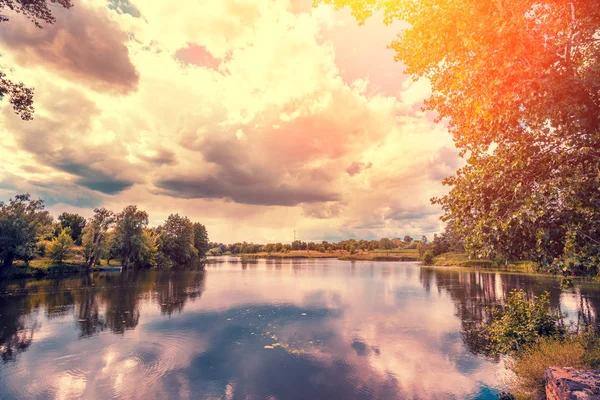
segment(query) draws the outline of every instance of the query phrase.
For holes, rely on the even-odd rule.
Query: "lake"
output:
[[[0,283],[0,399],[38,398],[81,399],[138,398],[207,399],[495,399],[507,378],[502,363],[482,356],[481,340],[472,329],[486,314],[488,306],[504,301],[512,288],[523,288],[533,295],[549,290],[552,304],[567,313],[573,324],[592,324],[600,308],[600,286],[588,283],[561,291],[560,281],[553,277],[424,267],[416,263],[355,262],[326,259],[241,261],[237,258],[221,258],[206,266],[206,271],[154,271],[95,273],[89,276],[66,279]]]

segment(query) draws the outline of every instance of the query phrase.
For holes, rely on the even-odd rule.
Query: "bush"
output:
[[[37,252],[38,256],[43,257],[45,256],[51,241],[47,240],[40,240],[37,244]]]
[[[65,260],[71,255],[74,242],[69,232],[64,228],[61,233],[51,241],[47,248],[48,253],[51,259],[59,263],[61,263]]]
[[[219,247],[216,247],[211,249],[207,252],[208,257],[209,256],[218,256],[222,255],[221,249]]]
[[[434,255],[432,251],[431,250],[427,250],[423,255],[422,260],[423,264],[426,265],[433,265],[434,261]]]
[[[492,315],[492,322],[487,326],[491,353],[502,354],[521,353],[537,343],[539,339],[543,337],[558,338],[564,334],[564,329],[559,325],[562,315],[551,312],[549,308],[549,293],[547,292],[539,296],[535,296],[529,301],[525,292],[521,289],[511,291],[504,310],[494,309]]]

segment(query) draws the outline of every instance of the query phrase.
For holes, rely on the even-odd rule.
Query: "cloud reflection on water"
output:
[[[343,398],[347,399],[426,398],[492,398],[504,372],[501,365],[479,355],[477,338],[468,335],[469,324],[485,316],[486,306],[504,300],[510,288],[521,287],[534,294],[549,289],[553,305],[561,304],[573,314],[594,319],[600,304],[600,292],[592,286],[583,286],[570,292],[561,292],[557,281],[546,277],[421,268],[411,263],[352,263],[330,260],[262,261],[251,263],[225,262],[208,266],[206,272],[140,272],[136,274],[95,274],[90,277],[56,281],[36,281],[0,287],[0,349],[4,361],[0,366],[0,396],[50,398],[231,398]]]

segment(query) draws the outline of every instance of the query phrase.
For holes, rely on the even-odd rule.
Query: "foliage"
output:
[[[194,246],[198,253],[198,257],[205,258],[206,254],[209,249],[209,242],[208,233],[206,227],[202,224],[198,222],[193,223],[194,237]]]
[[[94,264],[107,254],[111,242],[105,240],[109,229],[115,223],[115,216],[113,212],[105,209],[106,208],[96,208],[94,211],[94,215],[86,224],[82,232],[82,244],[84,257],[87,263],[88,272],[92,268]]]
[[[32,88],[26,87],[22,82],[16,83],[6,78],[6,74],[0,71],[0,100],[7,97],[15,112],[18,115],[24,120],[31,120],[33,117],[34,108],[33,107],[33,96],[34,92]]]
[[[160,250],[166,257],[170,259],[173,264],[179,266],[187,265],[194,262],[198,259],[198,251],[195,247],[195,231],[193,223],[186,217],[179,216],[178,214],[171,214],[167,219],[165,223],[158,228],[160,248]]]
[[[9,21],[9,17],[2,13],[6,10],[21,14],[34,23],[38,28],[42,28],[42,23],[47,23],[51,24],[55,22],[55,18],[52,13],[49,3],[57,4],[65,8],[69,8],[73,6],[71,0],[50,0],[49,2],[45,0],[0,0],[0,23]],[[6,78],[6,74],[0,71],[0,99],[8,96],[9,101],[16,113],[24,120],[31,120],[33,112],[33,89],[27,87],[22,83],[15,83]]]
[[[492,320],[487,327],[491,353],[499,354],[511,354],[525,351],[538,342],[540,338],[545,337],[558,338],[565,333],[560,323],[561,315],[551,312],[549,308],[549,293],[547,292],[539,296],[534,296],[531,300],[527,299],[526,293],[521,289],[511,291],[508,297],[506,305],[503,310],[495,309],[492,315]]]
[[[432,94],[425,104],[426,109],[435,111],[446,121],[461,155],[467,159],[466,165],[443,183],[452,187],[448,195],[432,200],[444,208],[444,220],[455,223],[471,255],[480,258],[532,259],[540,264],[561,270],[566,274],[593,273],[600,256],[600,50],[600,9],[596,0],[553,1],[541,2],[533,0],[417,0],[395,1],[315,0],[340,7],[349,6],[360,23],[377,11],[383,11],[386,24],[396,20],[403,20],[409,25],[390,46],[396,51],[396,59],[403,62],[414,79],[427,78],[431,82]]]
[[[58,218],[58,220],[62,229],[69,228],[71,237],[76,245],[81,245],[82,241],[82,233],[84,228],[86,224],[86,220],[83,216],[73,213],[63,212]]]
[[[49,245],[47,250],[49,255],[51,259],[57,262],[62,264],[62,262],[70,257],[74,244],[75,244],[70,234],[67,229],[63,229],[61,233],[51,241]]]
[[[34,258],[37,250],[37,241],[51,230],[52,218],[47,211],[44,210],[44,203],[42,199],[32,200],[29,194],[18,194],[14,199],[10,199],[8,203],[0,202],[0,259],[4,270],[12,265],[14,260],[19,260],[28,261]]]
[[[422,261],[424,265],[433,265],[434,263],[434,256],[433,251],[429,250],[425,251],[425,252],[422,257]]]
[[[114,237],[116,247],[124,270],[132,267],[135,268],[148,267],[149,255],[151,252],[144,230],[148,224],[148,214],[142,210],[138,210],[136,205],[131,205],[124,208],[124,210],[116,216],[115,236]]]
[[[385,250],[389,249],[393,249],[397,246],[394,246],[393,242],[388,238],[381,238],[379,242],[379,249]]]

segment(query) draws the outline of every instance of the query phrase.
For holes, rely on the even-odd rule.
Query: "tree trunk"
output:
[[[95,261],[95,256],[93,255],[91,255],[87,265],[86,270],[87,273],[91,272],[93,266]]]

